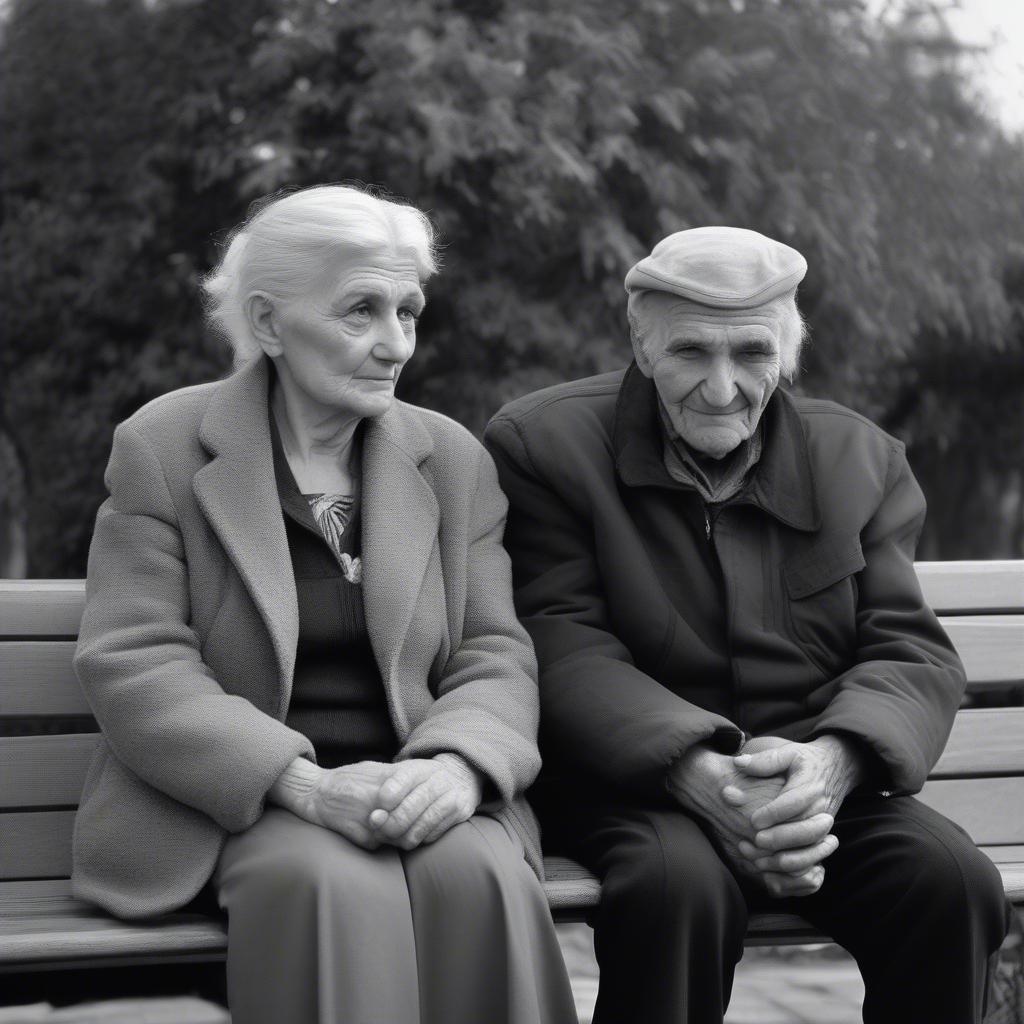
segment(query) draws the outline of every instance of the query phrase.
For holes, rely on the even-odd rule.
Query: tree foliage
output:
[[[963,52],[925,5],[894,2],[884,24],[871,21],[861,0],[590,0],[560,5],[541,0],[105,0],[11,0],[0,46],[6,164],[0,173],[0,258],[11,301],[4,302],[0,397],[20,451],[27,452],[33,573],[80,574],[113,425],[156,393],[223,373],[227,357],[202,327],[195,283],[252,199],[279,188],[339,180],[375,183],[431,212],[445,243],[443,274],[432,283],[416,356],[403,378],[404,397],[445,411],[478,430],[501,402],[543,384],[620,365],[628,358],[622,280],[625,270],[667,232],[712,222],[752,227],[797,246],[811,265],[800,299],[814,332],[800,387],[853,405],[907,439],[934,511],[925,551],[937,558],[1021,553],[1022,451],[1019,410],[1024,264],[1014,245],[1024,234],[1024,150],[985,115],[962,73]]]

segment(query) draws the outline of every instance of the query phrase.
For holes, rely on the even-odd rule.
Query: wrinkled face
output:
[[[639,368],[654,382],[663,405],[676,432],[694,450],[715,459],[722,459],[751,436],[780,378],[780,348],[782,320],[777,309],[731,311],[714,310],[661,294],[647,296],[640,315],[644,339],[641,351],[636,352]]]
[[[399,373],[414,351],[416,323],[425,303],[414,258],[392,252],[383,252],[338,258],[298,299],[274,303],[275,332],[280,344],[276,354],[264,344],[264,350],[275,359],[280,374],[289,376],[311,402],[333,412],[349,413],[360,418],[380,416],[391,406]]]

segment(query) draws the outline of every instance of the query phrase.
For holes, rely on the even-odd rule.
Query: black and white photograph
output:
[[[1024,1024],[1024,3],[990,0],[0,0],[0,911],[0,1024]]]

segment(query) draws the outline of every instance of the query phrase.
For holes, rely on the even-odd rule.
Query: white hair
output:
[[[221,259],[201,283],[208,322],[231,344],[236,366],[260,355],[261,349],[251,332],[245,310],[246,299],[255,291],[282,300],[293,299],[307,290],[328,262],[341,253],[409,252],[414,259],[421,284],[437,271],[439,262],[433,228],[427,216],[415,207],[388,200],[357,187],[342,185],[321,185],[289,193],[272,195],[252,205],[248,219],[234,231]]]
[[[781,329],[780,346],[780,367],[782,375],[791,382],[798,370],[800,352],[809,335],[809,329],[796,303],[796,290],[757,308],[756,312],[761,315],[779,316]],[[661,296],[671,299],[671,295],[665,292],[649,290],[639,290],[628,293],[627,314],[630,330],[631,341],[635,351],[642,350],[649,332],[651,315],[643,309],[647,296]]]

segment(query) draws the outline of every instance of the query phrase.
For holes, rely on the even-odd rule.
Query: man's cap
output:
[[[650,255],[638,262],[627,274],[624,284],[628,293],[649,290],[669,293],[711,308],[740,310],[758,307],[794,290],[806,274],[807,264],[803,256],[795,249],[752,230],[722,226],[711,226],[684,230],[671,234],[657,244]]]

